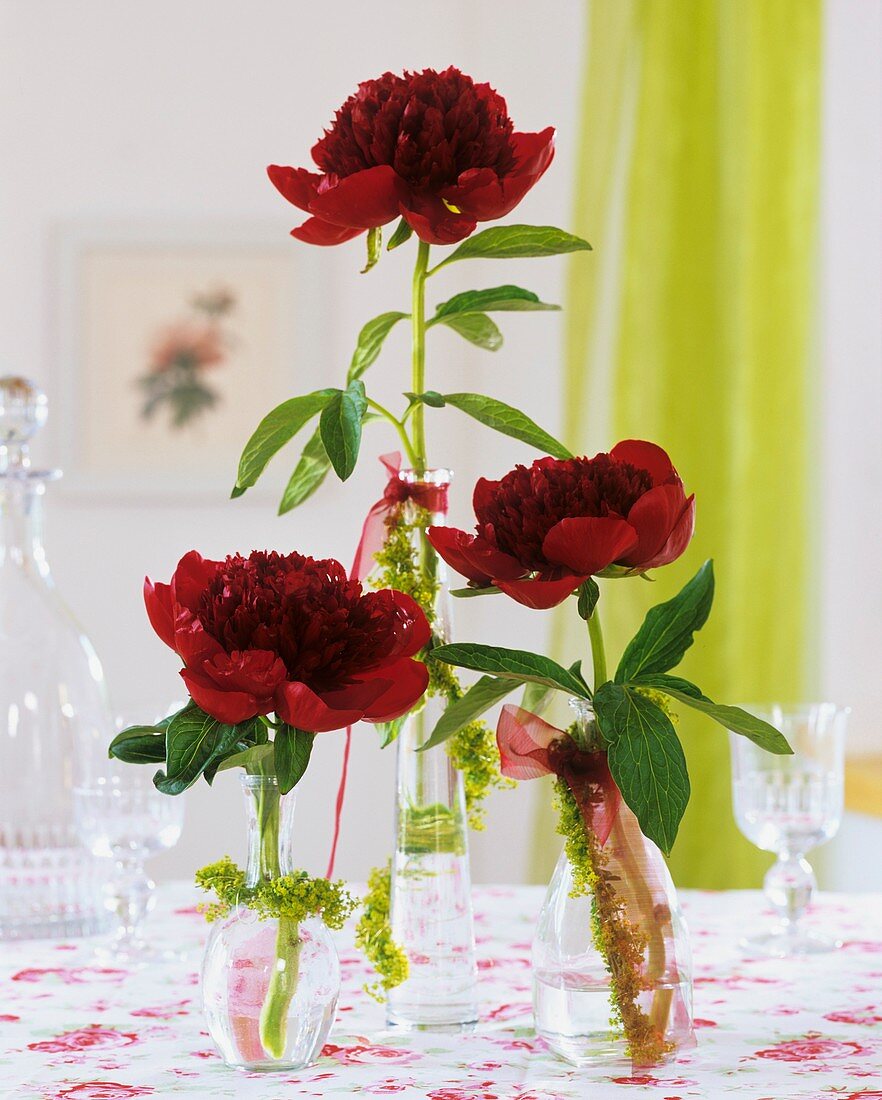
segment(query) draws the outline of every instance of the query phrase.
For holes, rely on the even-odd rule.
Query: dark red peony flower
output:
[[[424,613],[411,598],[392,589],[365,593],[357,580],[349,580],[343,567],[334,559],[316,560],[296,553],[252,552],[247,559],[235,554],[224,561],[208,561],[193,550],[181,559],[169,585],[145,582],[145,602],[153,629],[185,662],[181,675],[194,702],[219,721],[234,724],[273,711],[284,721],[306,731],[323,732],[345,727],[357,721],[386,722],[410,710],[425,691],[428,678],[424,664],[411,658],[428,642],[430,631]]]
[[[591,575],[636,574],[671,562],[683,553],[694,532],[694,496],[686,497],[681,480],[664,450],[646,441],[628,440],[593,458],[539,459],[528,468],[520,465],[498,481],[478,480],[474,494],[477,536],[452,528],[430,527],[429,538],[441,557],[478,587],[495,585],[523,605],[546,609],[562,602]]]
[[[474,232],[477,222],[499,219],[510,212],[544,173],[554,156],[554,130],[550,127],[538,133],[515,133],[504,99],[487,84],[478,84],[453,66],[440,73],[431,69],[399,76],[388,72],[377,79],[364,82],[337,112],[333,123],[311,151],[319,172],[272,165],[267,169],[271,181],[287,200],[313,216],[291,233],[298,239],[316,245],[336,245],[402,216],[422,241],[437,244],[453,244]]]

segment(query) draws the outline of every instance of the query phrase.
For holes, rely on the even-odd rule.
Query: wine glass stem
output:
[[[113,883],[111,896],[114,910],[119,922],[116,937],[118,947],[123,950],[133,947],[139,941],[139,930],[144,917],[151,908],[154,902],[153,894],[155,886],[144,870],[144,857],[141,853],[133,854],[127,853],[116,857],[116,875]]]
[[[778,860],[765,877],[764,886],[766,898],[777,912],[784,931],[791,936],[796,936],[799,923],[810,902],[816,883],[812,868],[801,852],[784,851],[779,853]]]

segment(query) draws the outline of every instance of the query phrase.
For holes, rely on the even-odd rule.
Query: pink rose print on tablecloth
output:
[[[136,1086],[107,1081],[94,1081],[74,1085],[49,1095],[46,1100],[130,1100],[134,1098],[154,1096],[154,1089],[149,1086]]]
[[[676,1087],[681,1088],[697,1086],[696,1081],[680,1077],[660,1079],[648,1074],[639,1074],[637,1075],[615,1077],[610,1079],[612,1083],[619,1085],[625,1085],[661,1087],[667,1088]]]
[[[322,1056],[332,1057],[343,1065],[371,1065],[384,1064],[407,1065],[419,1060],[422,1056],[417,1052],[376,1045],[364,1045],[338,1046],[334,1044],[326,1044],[322,1051]]]
[[[427,1100],[499,1100],[499,1093],[494,1090],[494,1082],[488,1081],[471,1086],[463,1087],[457,1085],[445,1086],[440,1087],[427,1093]]]
[[[829,1059],[836,1059],[852,1057],[863,1057],[873,1053],[870,1049],[856,1042],[826,1039],[814,1033],[801,1040],[786,1041],[755,1053],[755,1057],[788,1062],[801,1062],[811,1060],[825,1061]]]
[[[824,1019],[830,1022],[852,1024],[864,1026],[871,1026],[882,1022],[882,1015],[873,1014],[875,1009],[871,1006],[864,1009],[857,1009],[850,1011],[838,1011],[825,1014]]]
[[[138,1036],[134,1033],[124,1033],[93,1024],[83,1028],[62,1033],[50,1040],[28,1043],[28,1050],[45,1053],[57,1053],[128,1046],[138,1042]]]
[[[191,1002],[188,998],[177,1002],[152,1006],[147,1006],[132,1010],[128,1013],[132,1016],[142,1018],[171,1019],[177,1016],[184,1016],[189,1015]]]
[[[364,1087],[360,1090],[370,1095],[392,1095],[406,1093],[416,1088],[415,1082],[412,1078],[404,1079],[392,1079],[390,1078]]]
[[[77,968],[29,968],[21,970],[11,976],[11,981],[30,983],[36,983],[41,981],[45,978],[55,978],[65,985],[73,985],[99,983],[120,983],[128,976],[128,972],[124,970],[100,967],[81,967]]]

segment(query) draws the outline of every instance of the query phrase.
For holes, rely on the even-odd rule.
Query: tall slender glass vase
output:
[[[587,866],[574,868],[566,852],[561,854],[542,907],[533,944],[533,994],[536,1031],[560,1057],[578,1066],[628,1059],[638,1067],[659,1063],[678,1050],[695,1044],[692,1016],[692,967],[689,935],[662,852],[642,834],[636,817],[622,801],[618,808],[608,837],[602,845],[586,825],[584,846]],[[598,743],[592,708],[585,700],[570,701],[578,717],[572,736],[587,753],[596,752]],[[576,780],[572,807],[574,828],[582,827],[581,815],[598,796],[591,787],[579,792]],[[573,773],[578,777],[578,759]]]
[[[404,948],[408,958],[408,979],[388,992],[387,1015],[388,1025],[408,1029],[447,1031],[469,1030],[477,1023],[476,967],[465,796],[462,774],[453,767],[444,745],[420,752],[446,705],[445,698],[430,691],[422,710],[408,717],[398,736],[395,854],[392,863],[391,923],[393,939]],[[445,567],[425,537],[426,527],[446,525],[449,470],[429,469],[420,477],[412,469],[399,472],[405,502],[391,523],[404,523],[424,591],[433,595],[433,637],[440,642],[450,641],[451,617]]]
[[[314,917],[298,922],[286,917],[263,918],[243,904],[214,923],[205,948],[202,971],[203,1010],[210,1035],[227,1065],[249,1072],[288,1071],[304,1068],[317,1058],[332,1026],[340,987],[339,962],[331,935],[322,920]],[[245,886],[253,887],[293,872],[293,819],[295,795],[281,796],[275,775],[242,775],[248,818],[248,858]]]

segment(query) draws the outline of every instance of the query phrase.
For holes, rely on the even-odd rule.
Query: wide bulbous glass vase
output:
[[[263,918],[243,904],[213,924],[205,949],[202,968],[202,999],[204,1016],[214,1044],[227,1066],[250,1072],[290,1071],[305,1068],[318,1058],[333,1023],[340,989],[339,961],[332,938],[321,918],[310,918],[299,922],[286,918]],[[250,886],[291,872],[294,796],[281,796],[274,776],[242,776],[249,816],[249,857],[246,879]]]
[[[430,692],[419,710],[406,719],[398,735],[395,822],[396,835],[392,870],[391,923],[393,940],[408,954],[408,978],[388,991],[387,1023],[395,1028],[447,1032],[473,1029],[477,1021],[477,975],[469,861],[468,830],[463,776],[452,764],[445,744],[420,752],[447,704],[445,699]],[[397,519],[404,524],[425,585],[434,592],[432,625],[434,639],[446,642],[451,638],[451,613],[445,566],[425,537],[426,527],[445,525],[449,470],[431,469],[418,476],[412,470],[402,470],[398,476],[408,487],[408,497]]]
[[[643,835],[635,816],[622,801],[604,844],[589,835],[587,847],[590,854],[589,888],[583,887],[584,875],[577,875],[565,851],[559,858],[540,913],[533,944],[533,1000],[536,1031],[557,1055],[577,1066],[628,1060],[636,1067],[656,1065],[695,1042],[692,1017],[692,962],[688,931],[664,857],[656,845]],[[589,745],[593,716],[584,701],[573,701]]]

